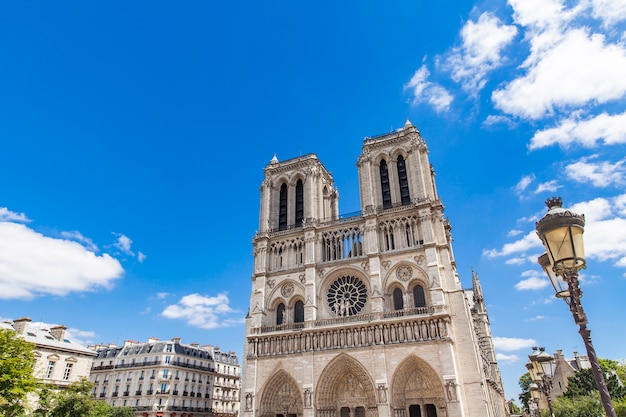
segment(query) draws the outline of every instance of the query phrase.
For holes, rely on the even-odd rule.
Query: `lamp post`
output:
[[[616,417],[611,398],[592,343],[590,331],[587,327],[588,322],[581,303],[582,291],[579,286],[578,278],[579,270],[586,267],[584,252],[583,234],[585,222],[584,215],[579,215],[562,208],[562,200],[559,196],[546,200],[548,211],[545,216],[536,223],[536,230],[546,250],[546,254],[539,257],[539,262],[547,274],[555,290],[556,297],[563,299],[569,307],[575,322],[579,327],[579,332],[583,340],[591,365],[592,371],[600,396],[607,417]]]
[[[537,384],[533,382],[529,385],[529,389],[531,396],[532,401],[534,405],[532,411],[531,409],[532,413],[535,417],[541,417],[540,408],[539,406],[540,398],[539,388]]]
[[[552,388],[552,378],[554,374],[554,358],[545,351],[545,348],[541,347],[533,347],[533,351],[529,356],[530,362],[526,364],[533,382],[529,388],[531,395],[537,404],[538,406],[542,393],[545,397],[551,417],[554,417],[554,415],[550,393]]]

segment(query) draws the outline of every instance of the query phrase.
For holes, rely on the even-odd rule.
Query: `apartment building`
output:
[[[222,417],[235,417],[239,412],[240,366],[235,352],[221,352],[219,347],[194,343],[184,345],[178,337],[166,342],[150,337],[147,342],[126,341],[123,346],[111,345],[105,346],[101,345],[92,347],[97,353],[91,369],[90,379],[95,385],[93,393],[95,398],[105,401],[113,406],[124,406],[134,408],[137,416]]]

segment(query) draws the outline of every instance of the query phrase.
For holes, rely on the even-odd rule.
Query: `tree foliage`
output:
[[[598,391],[593,373],[591,369],[581,369],[576,372],[575,375],[569,378],[566,392],[564,394],[565,397],[570,398],[574,398],[587,395],[590,391]],[[618,378],[616,371],[601,365],[604,375],[606,384],[612,399],[620,399],[626,396],[626,389]]]
[[[16,331],[9,329],[0,329],[0,416],[7,417],[11,417],[19,415],[23,413],[26,405],[26,397],[28,393],[33,392],[37,389],[37,381],[33,375],[33,371],[36,360],[34,354],[34,345],[25,341]]]
[[[132,408],[126,407],[113,407],[104,402],[94,399],[91,394],[94,384],[83,378],[79,381],[71,384],[64,390],[56,392],[52,391],[48,391],[43,395],[40,396],[39,407],[35,414],[38,417],[133,417],[134,415]]]
[[[563,397],[559,397],[553,400],[552,404],[555,417],[595,417],[604,415],[604,411],[599,396],[599,392],[596,391],[587,395],[578,396],[574,398]]]
[[[532,380],[529,372],[527,372],[521,376],[518,383],[522,391],[521,392],[518,397],[522,405],[522,407],[526,412],[530,412],[529,405],[530,400],[531,402],[531,396],[529,388],[532,383]]]

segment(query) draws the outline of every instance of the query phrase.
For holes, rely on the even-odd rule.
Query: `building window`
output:
[[[367,289],[361,280],[354,276],[342,276],[333,282],[327,292],[327,300],[329,309],[334,312],[338,316],[350,316],[358,314],[364,307],[367,301]]]
[[[397,162],[397,167],[399,182],[401,199],[402,205],[410,204],[410,195],[408,181],[406,166],[406,162],[402,156],[399,156]]]
[[[46,378],[49,379],[52,377],[55,365],[55,361],[49,361],[48,364],[46,374]]]
[[[173,345],[170,344],[166,345],[166,352],[172,352],[172,346]]]
[[[415,307],[425,307],[426,305],[426,301],[423,287],[420,285],[416,285],[413,289],[413,295],[414,299]]]
[[[296,197],[295,226],[301,226],[304,218],[304,205],[303,186],[303,182],[300,178],[296,184]]]
[[[67,363],[65,369],[63,377],[63,380],[69,380],[70,378],[73,365],[72,363]]]
[[[294,306],[294,323],[300,323],[304,322],[304,305],[302,301],[297,301]]]
[[[280,187],[279,210],[279,230],[283,230],[287,229],[287,206],[288,190],[287,186],[284,182]]]
[[[170,356],[166,356],[165,359],[165,363],[168,364],[171,362],[171,358]]]
[[[276,325],[280,325],[284,324],[285,320],[285,305],[282,303],[278,305],[276,319]]]
[[[386,161],[382,160],[380,163],[380,176],[382,196],[383,208],[390,208],[392,204],[391,197],[391,192],[389,180],[388,169]]]
[[[168,369],[164,369],[166,370],[163,370],[163,378],[168,378],[169,374],[169,370]]]
[[[396,288],[395,290],[394,288],[393,294],[394,310],[401,310],[404,308],[403,295],[403,294],[400,288]]]

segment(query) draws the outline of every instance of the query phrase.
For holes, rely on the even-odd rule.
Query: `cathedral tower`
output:
[[[340,217],[338,209],[338,195],[331,176],[314,154],[279,162],[275,157],[267,166],[261,190],[260,226],[254,241],[254,268],[249,312],[246,321],[242,398],[243,417],[503,417],[507,412],[482,297],[477,276],[473,276],[474,293],[462,290],[451,248],[450,226],[443,215],[443,205],[438,196],[426,145],[417,128],[407,121],[401,130],[364,140],[358,164],[361,210],[356,216]]]

